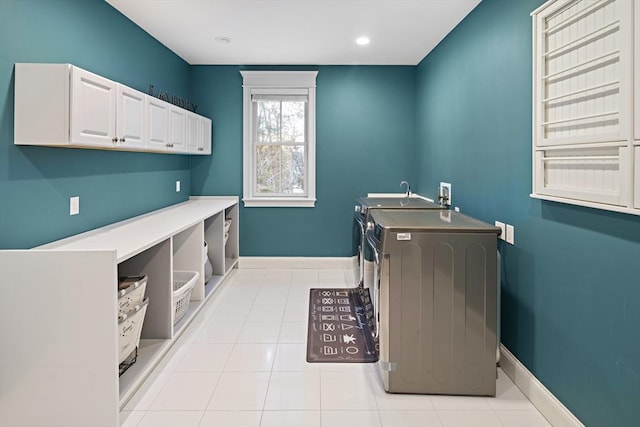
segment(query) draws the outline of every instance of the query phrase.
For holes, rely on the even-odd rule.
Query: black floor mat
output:
[[[368,291],[357,288],[347,289],[323,289],[310,289],[310,296],[307,347],[307,362],[369,363],[378,361],[378,341],[372,336],[373,324],[373,310]]]

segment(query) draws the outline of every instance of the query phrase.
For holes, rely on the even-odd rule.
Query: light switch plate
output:
[[[75,196],[70,198],[70,215],[75,215],[79,214],[79,196]]]
[[[506,227],[506,239],[507,243],[514,245],[514,226],[512,225],[507,224]]]
[[[181,184],[179,180],[177,181],[176,182],[176,192],[180,192],[181,190]]]

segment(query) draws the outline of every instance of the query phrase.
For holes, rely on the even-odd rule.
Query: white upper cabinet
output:
[[[169,142],[171,150],[182,151],[186,151],[187,123],[187,117],[188,111],[184,109],[171,105],[170,104],[169,113]]]
[[[533,12],[533,197],[621,212],[639,214],[638,190],[640,183],[634,140],[640,133],[640,122],[638,112],[640,81],[634,81],[634,75],[639,75],[638,57],[640,50],[638,31],[640,18],[640,3],[626,0],[551,0]],[[636,100],[635,115],[633,105],[634,92]]]
[[[634,72],[635,82],[635,94],[634,117],[635,140],[637,144],[640,144],[640,5],[638,2],[634,2],[634,26],[635,68]],[[640,175],[636,175],[636,182],[640,183]],[[637,162],[635,167],[639,168]],[[638,203],[640,206],[640,199]]]
[[[111,148],[119,143],[116,132],[116,102],[117,94],[116,83],[87,71],[75,67],[71,69],[71,88],[71,136],[70,143],[91,146]]]
[[[634,120],[634,128],[635,144],[634,149],[635,157],[633,181],[633,185],[635,190],[634,197],[634,207],[640,210],[640,3],[634,2],[634,26],[635,68],[634,67],[635,85]]]
[[[118,139],[118,143],[124,147],[131,148],[144,148],[146,144],[146,94],[127,87],[118,83],[117,88],[117,106],[116,135]]]
[[[199,116],[193,113],[189,112],[187,115],[187,140],[186,144],[188,152],[197,152],[198,150],[200,138],[200,129],[201,131]]]
[[[148,142],[148,147],[155,151],[161,151],[183,153],[187,153],[188,149],[187,138],[187,118],[191,113],[188,111],[157,98],[147,97],[147,108],[149,113],[148,128],[149,135]]]
[[[148,129],[148,135],[147,146],[154,151],[170,151],[169,138],[169,104],[159,99],[151,97],[147,97]]]
[[[634,185],[635,190],[634,195],[634,206],[636,209],[640,209],[640,145],[636,145],[634,148],[635,158],[635,162]]]
[[[146,113],[146,95],[140,92],[76,67],[71,67],[72,76],[71,123],[71,144],[109,148],[127,149],[144,148],[146,144],[145,133]]]
[[[205,117],[192,113],[188,113],[187,118],[187,148],[188,152],[196,154],[211,154],[211,120]]]
[[[200,127],[201,127],[199,143],[198,150],[200,154],[208,155],[212,153],[212,124],[211,119],[206,117],[200,116]]]
[[[188,129],[187,117],[194,115],[199,120],[208,119],[169,103],[69,64],[26,64],[20,63],[15,66],[14,143],[18,145],[41,145],[67,147],[179,153],[184,154],[204,154],[210,151],[210,137],[208,147],[201,146],[202,140],[198,135],[194,151],[187,147]]]
[[[18,145],[32,145],[65,146],[70,143],[70,112],[69,108],[71,85],[70,76],[71,68],[70,64],[15,64],[14,105],[14,143]]]

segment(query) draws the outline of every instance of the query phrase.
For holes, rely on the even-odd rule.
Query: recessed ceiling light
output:
[[[367,45],[370,43],[370,39],[368,37],[364,36],[357,38],[356,41],[357,44],[363,46]]]
[[[230,37],[222,36],[216,36],[214,40],[219,43],[224,44],[228,44],[230,43],[232,39]]]

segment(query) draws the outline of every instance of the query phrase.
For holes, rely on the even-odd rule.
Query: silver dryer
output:
[[[496,338],[497,318],[496,261],[498,228],[453,211],[432,211],[376,210],[371,213],[372,230],[367,231],[367,240],[375,252],[374,286],[380,351],[379,367],[385,390],[389,392],[406,393],[496,396]]]

